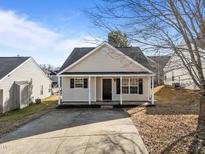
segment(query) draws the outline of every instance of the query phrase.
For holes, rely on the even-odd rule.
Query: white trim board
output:
[[[109,47],[118,53],[124,56],[129,60],[138,66],[139,66],[144,69],[150,73],[154,73],[152,71],[142,65],[131,58],[120,51],[114,47],[109,44],[105,42],[103,43],[97,47],[87,54],[80,58],[80,59],[76,61],[72,64],[67,67],[58,73],[58,75],[59,75],[64,72],[64,71],[69,69],[71,68],[86,58],[95,52],[100,48],[105,45]]]
[[[135,77],[144,77],[155,76],[155,74],[140,74],[136,75],[130,74],[118,75],[116,74],[102,75],[97,74],[89,75],[84,74],[86,75],[74,75],[70,74],[68,75],[57,75],[60,77],[86,77],[90,76],[95,77],[114,77],[127,76],[132,77],[130,76]]]

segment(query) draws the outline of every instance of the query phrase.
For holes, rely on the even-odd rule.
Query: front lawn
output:
[[[37,118],[43,114],[49,111],[53,108],[54,108],[58,98],[57,96],[52,96],[43,100],[42,103],[38,104],[32,104],[25,108],[20,110],[14,110],[6,113],[0,116],[0,137],[6,133],[12,131],[18,127],[33,119]]]
[[[203,142],[201,148],[197,143],[194,136],[196,132],[198,116],[197,117],[198,109],[199,95],[191,90],[186,90],[182,89],[180,90],[176,90],[168,86],[163,86],[155,88],[155,97],[157,100],[156,107],[147,107],[139,106],[141,107],[128,108],[127,110],[136,126],[146,145],[149,152],[154,154],[159,153],[197,153],[204,153],[205,148],[204,139],[199,142]]]

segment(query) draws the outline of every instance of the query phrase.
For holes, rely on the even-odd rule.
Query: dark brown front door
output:
[[[112,99],[112,80],[110,79],[103,79],[103,100],[106,101],[111,101]]]

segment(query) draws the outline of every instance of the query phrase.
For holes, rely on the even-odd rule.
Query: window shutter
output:
[[[70,79],[70,88],[74,88],[74,79]]]
[[[88,79],[84,79],[84,88],[88,88]]]
[[[120,94],[120,78],[117,78],[116,83],[116,93],[119,94]]]
[[[143,79],[139,79],[139,94],[143,94]]]

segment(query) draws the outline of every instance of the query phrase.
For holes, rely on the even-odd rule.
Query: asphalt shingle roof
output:
[[[0,57],[0,79],[1,79],[8,74],[13,70],[24,62],[31,57]]]
[[[152,70],[152,68],[147,59],[143,53],[140,49],[141,48],[135,47],[125,47],[121,48],[116,48],[120,51],[126,55],[131,58],[135,61],[139,63],[145,67],[151,70]],[[68,57],[60,69],[59,72],[63,70],[78,60],[82,57],[89,53],[90,52],[94,49],[96,49],[93,47],[84,47],[80,48],[74,48],[74,49]]]

